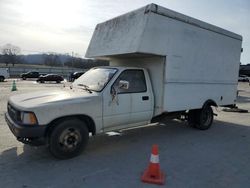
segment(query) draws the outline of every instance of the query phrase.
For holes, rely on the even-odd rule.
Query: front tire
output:
[[[52,155],[59,159],[67,159],[72,158],[80,154],[86,146],[89,138],[89,132],[85,123],[84,122],[77,119],[67,119],[58,123],[54,129],[52,131],[49,137],[49,149]]]

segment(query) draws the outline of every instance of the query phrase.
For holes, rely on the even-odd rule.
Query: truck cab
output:
[[[102,114],[102,125],[97,131],[107,131],[116,129],[120,129],[126,127],[134,126],[139,123],[144,124],[149,122],[153,115],[153,104],[154,98],[153,96],[151,84],[148,73],[145,69],[141,68],[125,67],[98,67],[94,68],[87,72],[73,83],[73,88],[77,88],[85,89],[90,92],[97,92],[101,96],[102,106],[101,112]]]
[[[96,67],[88,71],[73,83],[71,89],[67,88],[57,91],[42,91],[33,93],[11,96],[8,102],[8,111],[5,116],[10,129],[20,142],[33,145],[48,144],[53,155],[59,158],[68,158],[76,155],[87,141],[89,133],[93,135],[109,131],[138,126],[149,123],[153,116],[154,102],[154,97],[148,72],[145,68],[127,67]]]

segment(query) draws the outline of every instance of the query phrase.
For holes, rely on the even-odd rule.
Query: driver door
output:
[[[123,71],[116,80],[110,88],[104,93],[103,97],[103,124],[104,130],[119,128],[123,128],[133,126],[135,123],[148,121],[152,116],[153,111],[152,106],[152,102],[153,98],[151,93],[147,87],[145,78],[144,71],[140,69],[129,69]],[[123,83],[128,83],[128,87],[124,87]]]

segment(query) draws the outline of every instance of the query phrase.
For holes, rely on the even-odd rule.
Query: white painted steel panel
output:
[[[163,111],[163,97],[164,81],[165,61],[165,57],[159,56],[154,56],[152,57],[148,57],[140,58],[142,57],[124,58],[111,58],[110,61],[110,65],[113,66],[128,66],[141,67],[145,68],[148,72],[149,73],[150,81],[152,84],[152,89],[154,96],[154,116],[157,115],[161,114]]]
[[[105,131],[119,128],[124,127],[129,128],[127,127],[138,125],[137,122],[149,122],[153,116],[153,105],[154,101],[153,98],[151,85],[149,84],[146,91],[137,93],[118,93],[114,96],[111,95],[111,90],[112,86],[116,80],[119,76],[125,69],[121,68],[112,79],[105,88],[102,94],[103,96],[103,127]],[[150,83],[149,76],[145,74],[146,83]],[[143,96],[148,96],[148,100],[143,100]],[[131,67],[127,69],[133,70],[138,68]],[[140,68],[139,70],[145,71]]]
[[[165,84],[164,91],[164,111],[170,112],[186,110],[193,109],[199,109],[203,106],[204,102],[210,99],[214,100],[219,106],[221,105],[234,104],[236,101],[237,85],[225,84],[212,84],[196,83],[190,84],[192,83],[167,83],[169,84]]]
[[[147,18],[144,15],[144,7],[128,14],[120,16],[106,22],[97,25],[95,29],[94,33],[89,46],[86,53],[86,57],[93,57],[109,55],[114,55],[127,53],[136,52],[140,43],[141,38]]]
[[[173,30],[180,34],[180,31],[188,25],[198,28],[203,31],[206,31],[237,40],[242,41],[242,37],[236,34],[213,25],[204,22],[179,13],[154,4],[151,4],[115,18],[99,24],[96,27],[88,48],[86,53],[86,57],[95,57],[99,58],[114,55],[137,53],[144,53],[164,56],[169,55],[167,48],[171,47],[169,40]],[[167,19],[174,23],[179,23],[182,27],[174,27],[166,25],[161,21]],[[192,30],[185,33],[193,38],[195,34]],[[153,19],[152,23],[152,17],[157,17],[157,19]],[[180,43],[175,43],[175,45],[180,45]],[[153,28],[153,33],[151,29],[151,28]]]

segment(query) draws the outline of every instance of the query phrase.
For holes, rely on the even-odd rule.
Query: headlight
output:
[[[27,124],[32,125],[38,124],[37,119],[34,113],[32,112],[21,112],[21,121],[23,124]]]

